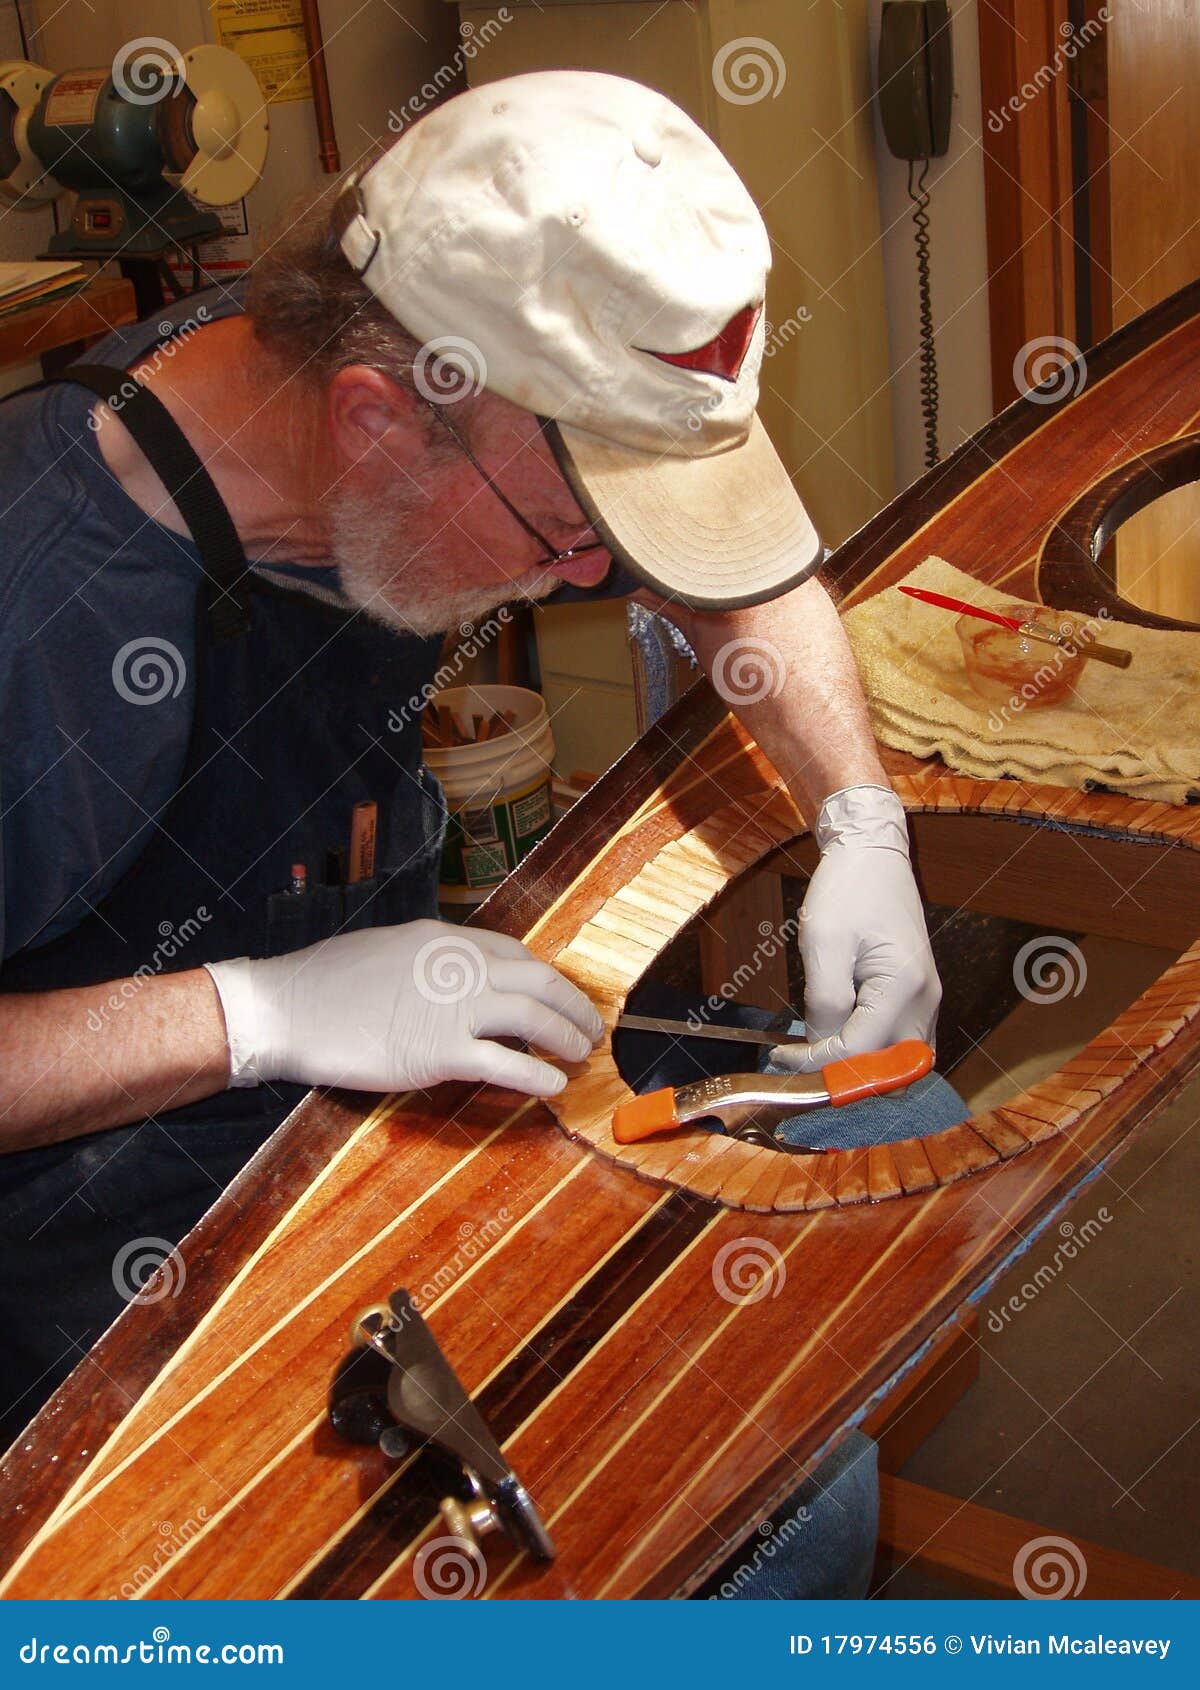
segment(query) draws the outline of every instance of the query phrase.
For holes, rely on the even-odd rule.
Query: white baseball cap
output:
[[[656,591],[696,608],[736,607],[771,599],[815,572],[822,554],[817,534],[755,411],[765,332],[764,297],[771,250],[763,220],[741,180],[710,138],[670,100],[636,82],[600,73],[560,70],[521,75],[468,90],[424,115],[338,197],[342,251],[372,292],[423,346],[452,345],[474,366],[479,384],[550,421],[547,434],[582,508],[611,554]]]

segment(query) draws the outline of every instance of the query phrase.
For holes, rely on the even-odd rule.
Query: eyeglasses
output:
[[[536,560],[530,567],[551,567],[593,551],[606,549],[603,542],[595,541],[562,549],[555,549],[548,540],[512,503],[483,466],[462,435],[450,422],[442,407],[425,398],[427,405],[501,504],[525,532],[545,550],[547,555]],[[549,419],[539,418],[539,426],[544,436],[548,437]]]

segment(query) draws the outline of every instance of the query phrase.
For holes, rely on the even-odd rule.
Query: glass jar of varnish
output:
[[[1039,621],[1050,632],[1063,636],[1065,643],[1056,646],[970,615],[959,615],[956,625],[966,671],[974,691],[992,703],[1009,703],[1015,708],[1040,708],[1068,701],[1084,662],[1079,629],[1071,618],[1055,615],[1053,622],[1045,608],[1014,601],[993,607],[998,613],[1027,621]]]

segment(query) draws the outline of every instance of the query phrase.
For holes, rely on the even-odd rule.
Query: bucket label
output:
[[[503,845],[469,844],[463,843],[462,850],[462,861],[466,882],[471,888],[498,883],[509,870]]]
[[[526,797],[511,803],[514,834],[518,840],[534,840],[547,826],[551,816],[550,787],[548,781]]]
[[[492,806],[486,806],[481,808],[467,809],[460,812],[463,834],[466,839],[479,843],[496,841],[499,837],[495,812]]]
[[[497,886],[548,830],[552,822],[550,777],[549,773],[527,788],[504,796],[487,806],[476,806],[451,811],[442,854],[441,883],[446,887],[481,889]]]

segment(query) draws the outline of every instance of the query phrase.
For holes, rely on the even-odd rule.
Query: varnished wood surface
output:
[[[1038,585],[1047,602],[1057,606],[1127,618],[1131,608],[1098,561],[1123,524],[1169,492],[1200,480],[1200,434],[1189,433],[1129,459],[1093,483],[1065,510],[1043,543],[1038,562]],[[1197,629],[1200,624],[1137,609],[1131,619],[1158,628]],[[1175,560],[1181,571],[1200,568],[1194,549],[1184,548]]]
[[[1115,1020],[1103,1058],[1088,1047],[1086,1075],[1070,1064],[997,1110],[959,1126],[891,1146],[788,1157],[695,1127],[635,1144],[618,1144],[612,1133],[613,1114],[634,1095],[618,1073],[608,1040],[598,1046],[565,1091],[548,1105],[566,1131],[638,1177],[680,1187],[732,1208],[763,1212],[802,1211],[898,1198],[978,1173],[1054,1133],[1067,1130],[1096,1099],[1115,1091],[1149,1053],[1160,1026],[1178,1030],[1200,1005],[1199,947],[1183,956],[1148,995]],[[603,902],[559,944],[566,927],[553,906],[525,937],[589,996],[613,1026],[631,992],[665,946],[735,878],[804,830],[803,820],[763,754],[733,718],[726,718],[593,859],[589,876],[608,889]],[[1200,810],[1120,801],[1115,811],[1108,797],[1005,780],[989,782],[945,775],[934,777],[918,766],[915,773],[893,772],[896,789],[910,810],[1019,819],[1023,822],[1094,828],[1099,839],[1115,814],[1127,841],[1159,842],[1159,855],[1180,843],[1200,849]],[[1197,927],[1196,875],[1175,860],[1158,880],[1186,882],[1194,901],[1175,908],[1175,936]],[[1078,899],[1051,903],[1044,913],[1062,928],[1087,924]],[[706,792],[703,820],[691,824],[693,787]],[[709,795],[728,783],[740,790],[715,807]],[[995,880],[976,865],[970,884]],[[1025,913],[1018,897],[1004,913]],[[1014,859],[1024,855],[1019,842],[1009,847]],[[1156,866],[1143,861],[1140,880]]]
[[[1046,78],[1045,66],[1061,62],[1062,36],[1069,31],[1069,0],[1044,0],[1031,8],[1018,0],[993,0],[978,9],[978,62],[982,108],[986,115],[1000,114],[999,120],[983,124],[982,141],[992,393],[995,406],[1005,404],[1016,390],[1014,370],[1026,362],[1021,350],[1037,337],[1079,338],[1072,274],[1077,255],[1068,105],[1068,75]],[[1020,96],[1035,77],[1041,94],[1035,99]]]
[[[241,1284],[210,1312],[185,1350],[91,1467],[5,1585],[6,1595],[115,1595],[144,1566],[158,1569],[144,1595],[413,1595],[413,1553],[431,1533],[431,1496],[412,1473],[389,1474],[381,1456],[340,1444],[323,1424],[324,1394],[352,1313],[399,1282],[419,1287],[456,1250],[466,1220],[482,1230],[499,1205],[512,1216],[473,1272],[462,1273],[433,1304],[428,1318],[468,1387],[479,1397],[558,1540],[561,1559],[544,1571],[491,1547],[485,1596],[666,1594],[694,1576],[748,1513],[794,1486],[806,1446],[817,1447],[1010,1253],[1015,1224],[1024,1231],[1127,1136],[1131,1121],[1200,1062],[1195,1023],[1139,1067],[1125,1096],[1100,1103],[1076,1124],[977,1181],[965,1180],[922,1198],[808,1215],[755,1217],[748,1245],[746,1217],[620,1177],[552,1132],[537,1105],[520,1106],[499,1140],[504,1101],[494,1094],[471,1111],[476,1142],[465,1152],[429,1133],[429,1114],[384,1116],[363,1128]],[[777,1294],[739,1305],[714,1292],[721,1250],[775,1251]],[[164,1523],[198,1522],[185,1544],[160,1565]],[[338,1245],[349,1234],[364,1240],[348,1263]]]
[[[137,315],[133,284],[119,277],[102,277],[68,296],[32,304],[0,318],[0,368],[35,360],[42,354],[77,342],[104,336],[112,328],[136,321]]]
[[[562,1555],[545,1571],[491,1546],[483,1596],[665,1594],[694,1582],[750,1511],[794,1488],[805,1461],[1006,1258],[1014,1239],[1081,1182],[1200,1061],[1195,999],[1200,960],[1188,955],[1057,1075],[973,1126],[871,1155],[840,1156],[829,1204],[807,1215],[747,1214],[623,1173],[556,1132],[540,1104],[459,1087],[384,1105],[349,1135],[203,1316],[193,1334],[82,1473],[6,1580],[6,1594],[143,1595],[412,1595],[421,1549],[441,1534],[421,1462],[391,1471],[381,1455],[342,1444],[324,1423],[325,1393],[352,1315],[402,1283],[428,1295],[428,1319],[543,1510]],[[545,911],[529,942],[561,959],[595,899],[588,876]],[[1124,827],[1192,848],[1194,813],[1120,799]],[[611,848],[626,859],[690,813],[684,794],[664,808],[647,804]],[[739,1301],[737,1269],[747,1258],[768,1264],[769,1294]],[[920,801],[948,808],[962,801],[958,781],[926,780]],[[189,1534],[163,1561],[163,1521]],[[755,755],[733,765],[748,797]],[[154,1314],[133,1306],[114,1332]],[[719,729],[732,750],[741,730]]]
[[[1141,454],[1195,431],[1200,414],[1200,281],[1180,291],[1088,352],[1088,380],[1077,393],[1050,406],[1020,398],[898,497],[832,554],[822,574],[847,608],[899,579],[931,552],[1014,594],[1038,598],[1037,558],[1059,515],[1097,481]],[[625,808],[645,800],[677,759],[689,756],[727,712],[706,682],[700,682],[597,783],[478,912],[489,927],[520,935],[533,924],[545,902],[557,896],[606,840]],[[1145,613],[1130,605],[1120,612],[1133,621],[1149,620]]]
[[[850,604],[900,578],[932,552],[981,579],[1021,596],[1039,597],[1036,563],[1043,538],[1061,510],[1096,481],[1147,450],[1197,430],[1200,415],[1200,285],[1194,282],[1087,353],[1085,382],[1050,404],[1020,397],[838,549],[826,570]]]
[[[424,1457],[391,1469],[379,1453],[340,1442],[325,1423],[325,1396],[355,1312],[406,1284],[531,1491],[561,1550],[553,1566],[539,1570],[490,1538],[482,1597],[659,1595],[690,1589],[743,1529],[792,1490],[826,1445],[1003,1265],[1014,1247],[1084,1185],[1200,1066],[1194,955],[1183,959],[1051,1081],[954,1134],[845,1158],[827,1205],[800,1213],[749,1213],[622,1169],[564,1135],[539,1103],[462,1085],[388,1102],[311,1096],[183,1246],[187,1280],[179,1299],[131,1305],[6,1458],[0,1484],[6,1595],[413,1596],[436,1526],[436,1488]],[[1183,429],[1197,407],[1195,297],[1177,299],[1099,355],[1088,389],[1057,411],[1016,407],[837,554],[840,581],[859,597],[934,549],[982,573],[1028,570],[1056,515],[1094,479],[1119,434],[1141,449]],[[739,741],[711,690],[700,687],[633,748],[486,904],[478,918],[559,959],[651,859],[731,805],[749,817],[742,850],[764,855],[796,819],[752,747],[726,762],[718,751]],[[981,802],[977,784],[903,759],[894,765],[909,805],[965,827],[1024,825],[1141,850],[1165,886],[1193,860],[1194,811],[1000,782]],[[623,986],[607,940],[592,936],[587,960],[598,996],[615,1002]],[[765,1294],[738,1301],[734,1268],[749,1253],[770,1268]],[[1005,452],[1027,451],[1028,505],[1014,510]],[[715,893],[722,879],[699,854],[688,871]],[[1031,432],[1069,424],[1070,453],[1059,433],[1037,453]],[[636,944],[656,928],[654,900],[637,933],[608,932]],[[1182,916],[1175,937],[1182,952],[1197,936]],[[657,911],[661,940],[675,919]]]

